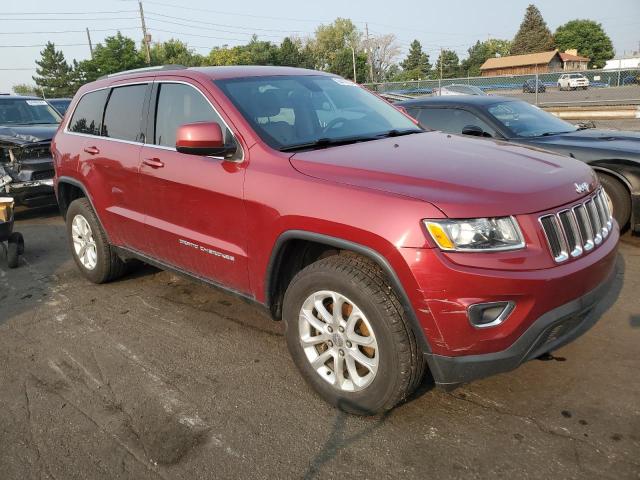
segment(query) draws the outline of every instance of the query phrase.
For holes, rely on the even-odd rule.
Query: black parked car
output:
[[[48,103],[54,107],[63,117],[71,102],[72,98],[54,98],[52,99],[47,99]]]
[[[51,141],[62,118],[54,108],[41,98],[3,95],[0,99],[0,196],[9,196],[15,199],[16,204],[31,207],[56,204],[53,186],[54,168],[50,148]]]
[[[546,92],[546,88],[544,84],[540,81],[535,79],[529,79],[524,82],[523,87],[523,93],[536,93],[536,83],[537,87],[538,93],[542,93]]]
[[[590,129],[568,123],[524,101],[498,96],[452,96],[448,97],[423,97],[398,103],[425,128],[439,130],[449,133],[476,136],[541,148],[579,159],[589,164],[596,172],[610,199],[614,215],[622,230],[629,226],[635,233],[640,233],[640,133],[634,132]]]

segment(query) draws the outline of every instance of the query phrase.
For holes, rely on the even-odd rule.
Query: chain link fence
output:
[[[511,96],[521,98],[537,105],[633,105],[640,104],[640,69],[624,69],[620,70],[591,70],[572,72],[564,71],[539,74],[452,78],[366,84],[366,87],[391,99],[397,99],[428,95],[446,95],[452,92],[465,92],[471,86],[489,94]]]

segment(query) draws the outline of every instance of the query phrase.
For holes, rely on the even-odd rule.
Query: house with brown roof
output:
[[[585,57],[578,56],[576,50],[569,50],[566,52],[555,51],[543,52],[529,54],[490,58],[480,67],[482,76],[518,75],[564,71],[586,70],[590,59]]]

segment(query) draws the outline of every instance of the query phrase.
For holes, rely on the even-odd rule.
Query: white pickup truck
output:
[[[579,88],[586,90],[589,87],[590,83],[587,77],[581,74],[574,73],[572,74],[563,74],[558,80],[558,88],[560,91],[567,90],[575,90]]]

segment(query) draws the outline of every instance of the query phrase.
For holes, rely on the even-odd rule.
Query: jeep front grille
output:
[[[584,202],[552,214],[545,215],[539,218],[550,250],[555,262],[560,263],[572,258],[578,257],[596,247],[608,236],[612,228],[612,216],[604,189],[600,189]]]

